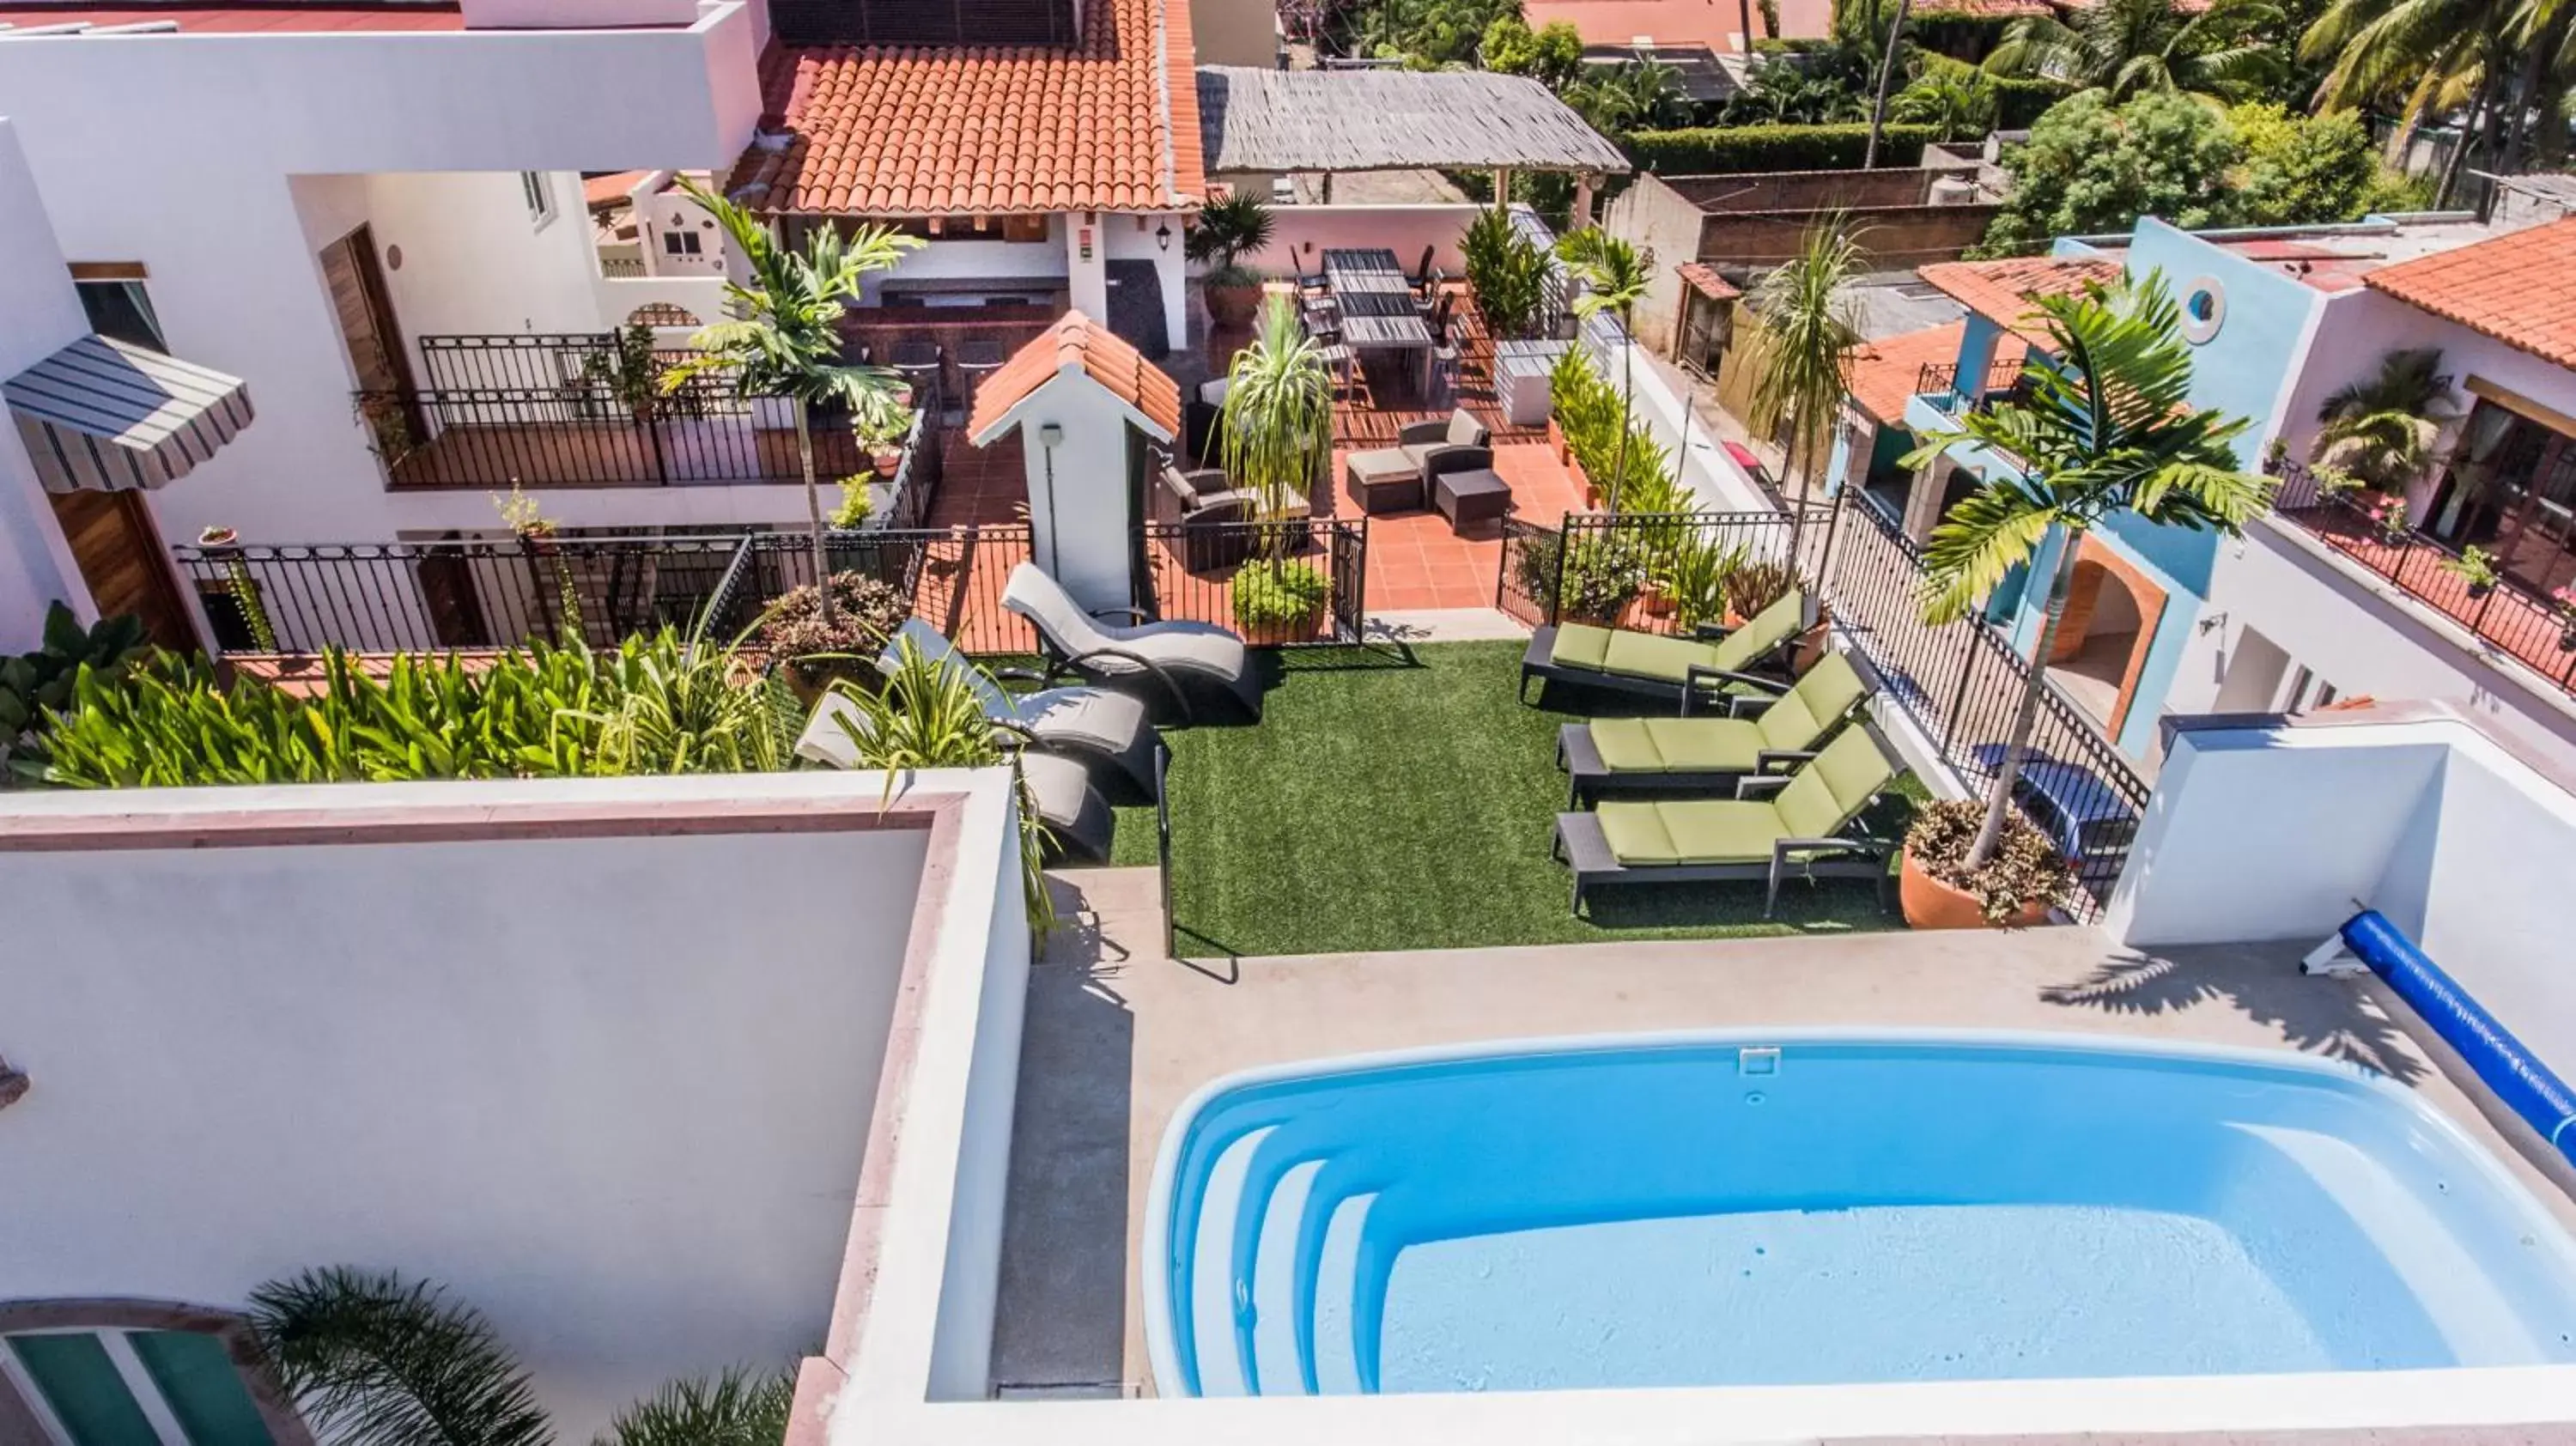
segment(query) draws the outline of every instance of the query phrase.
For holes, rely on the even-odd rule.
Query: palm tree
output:
[[[1621,426],[1607,498],[1608,512],[1618,513],[1633,422],[1632,363],[1634,306],[1644,297],[1649,283],[1648,265],[1630,243],[1592,226],[1560,238],[1556,252],[1585,291],[1571,303],[1576,316],[1587,322],[1606,313],[1617,317],[1621,336]]]
[[[426,1282],[408,1282],[397,1275],[335,1266],[264,1284],[250,1294],[249,1324],[280,1383],[320,1439],[374,1446],[550,1446],[556,1436],[522,1368],[479,1312]],[[793,1388],[792,1372],[751,1373],[735,1370],[710,1383],[678,1381],[618,1416],[601,1446],[772,1446],[786,1434]]]
[[[2276,69],[2277,56],[2263,35],[2280,17],[2268,0],[2214,0],[2198,12],[2185,11],[2175,0],[2102,0],[2080,9],[2071,24],[2049,15],[2017,20],[1984,64],[1996,74],[2044,77],[2107,92],[2117,102],[2146,91],[2178,92],[2209,100],[2237,100],[2252,94]]]
[[[1228,476],[1257,494],[1267,521],[1283,515],[1289,495],[1305,496],[1330,462],[1333,432],[1333,379],[1316,346],[1308,337],[1288,296],[1271,295],[1251,343],[1234,356],[1221,417],[1223,459]]]
[[[1994,129],[2000,102],[1991,80],[1980,70],[1942,68],[1919,77],[1893,98],[1888,114],[1899,123],[1929,125],[1939,128],[1942,140],[1977,139]]]
[[[1750,297],[1756,369],[1749,421],[1760,434],[1776,437],[1787,431],[1784,481],[1797,481],[1802,460],[1811,468],[1849,388],[1849,352],[1860,340],[1856,310],[1846,287],[1863,269],[1863,252],[1848,220],[1837,214],[1813,224],[1804,235],[1797,255],[1763,276]]]
[[[1927,544],[1924,598],[1926,619],[1939,624],[1962,617],[2055,534],[2060,541],[2046,585],[2044,615],[2006,752],[1988,795],[1986,818],[1964,863],[1980,868],[1994,855],[2039,709],[2047,666],[2069,595],[2082,536],[2114,513],[2132,511],[2150,523],[2237,535],[2266,503],[2266,479],[2237,470],[2230,445],[2251,423],[2190,406],[2190,353],[2180,334],[2178,310],[2160,276],[2129,290],[2042,298],[2030,319],[2047,330],[2046,356],[2035,348],[2022,377],[2030,398],[1962,414],[1959,431],[1927,442],[1903,460],[1907,468],[1925,467],[1946,448],[1963,439],[2021,459],[2027,471],[2000,475],[1952,507]]]
[[[752,279],[749,287],[727,280],[724,291],[735,318],[703,328],[690,339],[698,354],[668,369],[661,382],[668,393],[703,377],[716,378],[738,397],[783,396],[792,400],[801,472],[809,506],[812,559],[824,623],[834,621],[824,523],[811,434],[811,411],[817,405],[845,406],[861,433],[892,434],[901,424],[900,377],[889,369],[843,363],[837,324],[869,273],[890,269],[925,242],[878,226],[861,226],[846,241],[836,225],[816,225],[801,252],[787,249],[749,212],[683,178],[680,187],[717,220]]]
[[[1878,61],[1873,103],[1870,116],[1870,127],[1865,147],[1863,169],[1874,168],[1890,99],[1890,88],[1901,37],[1910,11],[1910,0],[1899,0]]]
[[[2442,355],[2438,348],[2396,350],[2384,356],[2375,375],[2337,390],[2321,406],[2317,418],[2322,425],[2311,451],[2311,461],[2340,469],[2382,490],[2400,489],[2424,470],[2443,425],[2458,415],[2449,398],[2449,378],[2438,373]]]
[[[2390,162],[2401,162],[2409,137],[2430,117],[2461,112],[2464,133],[2446,160],[2434,204],[2445,204],[2469,149],[2468,136],[2484,119],[2498,117],[2502,88],[2514,69],[2511,40],[2518,0],[2334,0],[2301,37],[2298,55],[2307,64],[2332,61],[2313,97],[2316,111],[2369,107],[2395,110],[2399,119],[2390,143]]]

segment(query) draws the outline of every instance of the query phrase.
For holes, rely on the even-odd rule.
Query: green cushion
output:
[[[1696,864],[1766,862],[1771,858],[1773,841],[1782,835],[1779,819],[1768,801],[1701,800],[1664,802],[1653,806],[1678,863]]]
[[[1795,836],[1814,838],[1833,836],[1893,779],[1896,769],[1865,729],[1847,729],[1814,760],[1805,766],[1777,795],[1777,808],[1785,828]]]
[[[1611,635],[1601,669],[1614,674],[1664,681],[1679,686],[1685,684],[1690,666],[1715,666],[1715,647],[1692,640],[1619,630]]]
[[[1813,747],[1826,724],[1817,718],[1799,692],[1793,690],[1765,708],[1755,721],[1765,748],[1784,750],[1803,750]]]
[[[1596,811],[1604,836],[1614,857],[1624,865],[1643,865],[1672,864],[1680,859],[1657,814],[1657,804],[1607,801]]]
[[[1716,661],[1712,665],[1728,671],[1742,671],[1796,635],[1803,620],[1804,597],[1797,589],[1791,589],[1767,608],[1715,644]]]
[[[1647,720],[1634,718],[1594,719],[1588,726],[1591,742],[1607,768],[1613,771],[1653,772],[1662,770],[1664,758],[1647,728]]]
[[[1661,756],[1667,771],[1751,772],[1755,767],[1762,738],[1749,720],[1721,718],[1653,718],[1645,721],[1645,729]]]
[[[1869,695],[1871,690],[1845,653],[1828,650],[1799,682],[1795,690],[1805,697],[1811,710],[1819,718],[1829,722],[1844,715]]]
[[[1600,670],[1612,635],[1607,629],[1581,624],[1564,624],[1559,627],[1550,652],[1550,662],[1557,666]]]

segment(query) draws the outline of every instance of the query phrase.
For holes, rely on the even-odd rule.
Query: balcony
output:
[[[736,397],[721,378],[703,378],[665,394],[661,378],[693,353],[677,349],[625,350],[614,333],[559,335],[433,335],[420,339],[429,386],[353,392],[353,406],[394,490],[627,487],[788,483],[801,481],[793,405],[786,397]],[[817,477],[830,482],[868,470],[870,461],[844,416],[822,411],[811,419]],[[935,387],[921,408],[935,413],[941,403]]]
[[[1996,401],[2021,394],[2024,363],[2017,359],[1988,365],[1984,387],[1972,396],[1962,391],[1958,384],[1956,364],[1930,364],[1919,370],[1915,392],[1945,413],[1956,416],[1964,405],[1968,410],[1987,411]]]
[[[2303,466],[2285,466],[2273,515],[2313,537],[2353,563],[2469,630],[2480,641],[2508,655],[2573,694],[2576,686],[2576,630],[2548,600],[2507,579],[2481,596],[2472,596],[2466,581],[2443,567],[2460,554],[2426,534],[2411,530],[2388,531],[2350,497],[2320,492]]]

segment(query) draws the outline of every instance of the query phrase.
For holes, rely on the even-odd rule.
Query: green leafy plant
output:
[[[650,421],[663,406],[662,375],[666,368],[656,349],[653,328],[638,322],[611,333],[608,347],[583,354],[581,369],[582,382],[604,390],[640,421]]]
[[[702,621],[685,640],[667,626],[649,637],[630,638],[603,660],[605,708],[582,719],[596,726],[596,751],[602,771],[620,775],[779,771],[789,767],[803,716],[801,703],[775,674],[755,674],[733,649],[708,645]]]
[[[1240,189],[1204,203],[1185,241],[1185,253],[1189,260],[1214,263],[1205,284],[1221,286],[1255,284],[1259,278],[1240,265],[1242,255],[1260,251],[1270,243],[1275,224],[1267,206],[1249,190]]]
[[[829,690],[850,702],[856,716],[840,720],[860,766],[887,772],[887,797],[891,799],[897,773],[942,768],[980,768],[1011,762],[1018,792],[1024,902],[1031,928],[1041,936],[1052,930],[1056,915],[1043,870],[1048,833],[1017,764],[1017,751],[1003,746],[1008,734],[987,715],[973,665],[956,666],[922,655],[907,638],[899,643],[897,662],[878,691],[861,690],[846,679],[834,679]],[[988,674],[981,681],[995,687]]]
[[[2427,467],[2442,428],[2459,414],[2450,401],[2450,377],[2440,374],[2441,354],[2438,348],[2396,350],[2384,355],[2376,372],[2329,395],[2318,411],[2320,427],[2310,453],[2322,486],[2324,468],[2333,467],[2384,491],[2398,491],[2416,479]]]
[[[1568,21],[1552,21],[1533,31],[1518,13],[1497,16],[1484,30],[1478,48],[1482,68],[1493,72],[1528,76],[1560,93],[1580,79],[1585,65],[1580,30]]]
[[[809,584],[782,594],[754,623],[750,633],[759,648],[808,687],[818,687],[833,677],[871,677],[876,656],[911,613],[909,603],[890,585],[856,572],[846,571],[831,574],[828,591]]]
[[[2047,352],[2061,363],[2026,370],[2028,396],[1958,416],[1958,432],[1931,439],[1904,458],[1902,466],[1920,469],[1960,438],[2023,460],[2027,473],[2004,472],[1951,507],[1927,546],[1924,603],[1927,620],[1944,623],[1962,617],[2053,538],[2056,545],[2043,580],[2044,611],[2007,747],[1986,801],[1986,818],[1961,866],[1972,872],[1994,860],[2035,725],[2055,640],[2070,594],[2082,536],[2116,513],[2135,513],[2144,523],[2235,536],[2267,504],[2269,480],[2236,470],[2233,443],[2252,423],[2191,404],[2192,357],[2180,330],[2180,314],[2160,276],[2152,273],[2134,288],[2041,298],[2025,323],[2045,330]]]
[[[1584,290],[1572,305],[1577,316],[1587,319],[1606,314],[1618,318],[1622,343],[1620,350],[1621,373],[1617,393],[1620,417],[1605,500],[1608,512],[1620,511],[1630,437],[1633,313],[1652,280],[1641,255],[1625,240],[1590,226],[1563,237],[1557,245],[1557,255]]]
[[[2038,828],[2017,814],[2009,816],[1986,859],[1970,862],[1986,809],[1979,800],[1944,800],[1918,805],[1906,836],[1906,851],[1920,868],[1937,880],[1975,896],[1985,919],[1992,925],[2004,926],[2033,904],[2053,905],[2064,899],[2076,883],[2071,868]]]
[[[2116,102],[2141,93],[2171,94],[2222,100],[2240,99],[2255,93],[2278,74],[2284,55],[2266,37],[2281,15],[2267,0],[2215,0],[2189,9],[2170,0],[2100,0],[2061,20],[2052,14],[2028,17],[2015,24],[1985,64],[1996,73],[2047,78],[2106,93]]]
[[[1287,563],[1245,568],[1235,578],[1231,592],[1232,612],[1238,624],[1253,634],[1274,636],[1310,632],[1323,614],[1329,595],[1329,581],[1321,571],[1304,563]]]
[[[1670,175],[1856,168],[1868,147],[1870,126],[1863,121],[1826,124],[1751,124],[1629,132],[1622,143],[1639,169]],[[1923,147],[1942,138],[1938,126],[1893,123],[1883,129],[1879,160],[1882,165],[1910,166],[1919,163]]]
[[[1799,584],[1795,570],[1784,562],[1762,559],[1746,560],[1731,572],[1726,583],[1726,608],[1740,619],[1751,619],[1785,596]]]
[[[1329,465],[1332,445],[1333,380],[1317,347],[1305,331],[1288,296],[1269,297],[1251,342],[1234,356],[1219,423],[1224,468],[1235,486],[1253,491],[1268,519],[1282,516],[1291,497],[1305,498]]]
[[[1742,546],[1727,548],[1709,540],[1693,538],[1668,549],[1653,579],[1655,587],[1673,600],[1676,625],[1685,630],[1722,620],[1728,609],[1729,593],[1735,574],[1749,562],[1749,549]]]
[[[814,576],[830,573],[811,429],[813,408],[826,405],[847,411],[855,428],[882,428],[901,406],[905,383],[889,368],[843,363],[839,322],[871,273],[891,269],[926,242],[877,225],[862,225],[847,237],[837,225],[815,225],[801,250],[782,247],[763,219],[683,178],[678,186],[719,223],[751,285],[726,280],[724,291],[735,318],[702,329],[690,339],[699,354],[669,367],[659,377],[664,392],[676,392],[704,377],[742,398],[781,396],[791,401],[809,517]],[[821,603],[827,622],[833,602],[827,593]]]
[[[509,495],[491,494],[491,499],[503,522],[533,555],[549,558],[557,586],[557,638],[563,642],[583,641],[587,636],[583,605],[577,578],[569,558],[555,542],[559,524],[544,515],[540,500],[525,493],[514,478]]]
[[[830,517],[831,528],[840,531],[853,531],[862,528],[871,517],[873,505],[867,488],[871,478],[864,473],[842,479],[843,494]]]
[[[2320,497],[2329,498],[2340,497],[2366,486],[2363,478],[2330,463],[2320,463],[2310,468],[2310,476]]]
[[[2501,579],[2495,554],[2482,547],[2473,545],[2466,548],[2457,556],[2443,559],[2438,565],[2441,571],[2463,581],[2470,598],[2482,597],[2496,587]]]
[[[59,713],[71,705],[80,674],[87,670],[108,683],[121,678],[127,666],[147,650],[146,634],[140,620],[130,615],[111,616],[85,628],[67,605],[57,600],[48,607],[38,649],[0,659],[0,764],[12,764],[30,744],[49,711]],[[41,757],[25,760],[40,769]],[[5,781],[9,771],[0,768],[0,783]]]
[[[1562,586],[1558,596],[1560,617],[1601,624],[1612,624],[1646,585],[1646,571],[1641,549],[1630,539],[1604,534],[1580,534],[1564,547]]]
[[[262,1284],[250,1296],[249,1327],[280,1383],[319,1438],[372,1446],[552,1446],[557,1434],[538,1403],[529,1375],[482,1313],[435,1285],[396,1274],[330,1266]],[[676,1381],[617,1415],[596,1446],[775,1446],[786,1432],[795,1378],[786,1368],[759,1373],[736,1368],[713,1381]]]
[[[2000,97],[1993,78],[1980,71],[1964,68],[1933,68],[1910,83],[1891,100],[1889,113],[1897,122],[1934,127],[1942,141],[1979,139],[1995,128],[2000,108]]]
[[[1484,209],[1465,231],[1460,242],[1466,277],[1478,310],[1489,332],[1498,339],[1524,338],[1536,331],[1544,306],[1550,270],[1549,252],[1514,227],[1507,207],[1497,205]]]
[[[2008,152],[2003,160],[2014,184],[1978,250],[1987,255],[2014,255],[2045,249],[2053,236],[2128,231],[2140,215],[2151,214],[2188,230],[2230,223],[2235,212],[2229,179],[2243,159],[2243,146],[2222,112],[2178,94],[2154,90],[2117,105],[2102,90],[2087,90],[2055,106],[2034,125],[2027,143]]]

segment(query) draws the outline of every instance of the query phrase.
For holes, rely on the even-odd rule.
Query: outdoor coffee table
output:
[[[1502,519],[1512,507],[1511,488],[1494,472],[1483,468],[1441,474],[1435,481],[1435,502],[1439,511],[1449,518],[1454,530],[1462,530],[1470,524]]]

